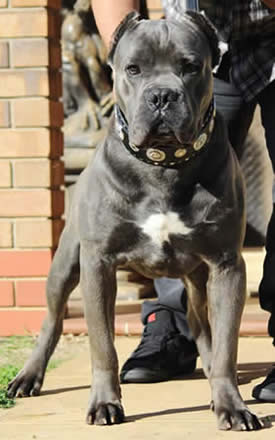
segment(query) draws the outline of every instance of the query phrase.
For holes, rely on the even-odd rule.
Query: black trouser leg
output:
[[[275,346],[275,186],[273,183],[273,212],[268,227],[266,241],[266,255],[264,263],[263,277],[260,284],[259,293],[261,307],[271,313],[268,328],[269,333],[273,338],[273,343]],[[257,99],[261,109],[261,114],[262,124],[265,130],[266,143],[271,161],[272,163],[273,171],[275,171],[275,80],[261,92]]]
[[[228,128],[228,136],[231,144],[239,159],[242,155],[244,142],[253,119],[253,116],[255,111],[256,103],[246,103],[242,98],[239,91],[234,85],[227,82],[220,78],[214,78],[214,95],[217,108],[221,113]]]

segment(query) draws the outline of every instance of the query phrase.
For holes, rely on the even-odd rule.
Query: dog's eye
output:
[[[199,72],[201,67],[198,63],[187,61],[186,60],[182,62],[181,69],[183,75],[189,73],[194,74]]]
[[[137,75],[141,73],[141,71],[138,65],[133,64],[126,66],[126,70],[129,75],[133,76]]]

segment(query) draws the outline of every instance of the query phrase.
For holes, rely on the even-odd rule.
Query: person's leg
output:
[[[234,85],[219,77],[214,77],[214,95],[217,109],[222,115],[228,129],[228,136],[231,144],[238,158],[242,156],[244,142],[253,119],[256,103],[248,103],[244,102],[238,89]]]
[[[157,382],[169,379],[179,374],[190,374],[195,370],[198,353],[187,323],[186,314],[186,293],[183,284],[181,280],[164,278],[159,278],[154,281],[155,287],[158,297],[157,301],[145,301],[142,306],[142,314],[141,318],[144,325],[144,329],[141,341],[135,350],[122,367],[120,377],[122,383],[132,383]]]
[[[187,294],[182,281],[179,279],[172,279],[163,277],[154,280],[155,289],[158,297],[158,304],[163,308],[165,308],[170,311],[174,314],[175,324],[179,332],[191,341],[193,338],[188,325],[186,316],[187,312]],[[152,302],[149,301],[144,303],[144,306],[142,310],[142,318],[143,322],[146,320],[148,315],[154,312],[152,308]]]
[[[259,288],[259,296],[261,307],[270,312],[270,317],[268,327],[269,334],[273,339],[273,345],[275,345],[275,274],[274,270],[275,264],[275,186],[273,183],[273,212],[268,227],[266,239],[266,254],[264,264],[263,276]],[[262,124],[265,130],[266,143],[272,164],[273,170],[275,172],[275,80],[259,95],[258,99],[261,109],[261,114]],[[275,368],[273,368],[264,381],[253,389],[252,395],[257,399],[267,401],[275,402]]]
[[[275,339],[275,275],[274,271],[275,263],[275,185],[273,185],[273,212],[268,227],[266,239],[266,255],[264,265],[263,277],[260,284],[259,293],[261,307],[271,313],[271,324],[269,325],[270,335]],[[261,114],[262,124],[265,130],[266,145],[268,150],[274,173],[275,169],[275,80],[259,95],[258,99],[261,109]]]
[[[250,145],[253,139],[251,135],[247,144],[246,139],[254,114],[256,105],[256,101],[249,103],[244,102],[238,89],[233,85],[225,81],[222,77],[221,72],[219,72],[219,78],[215,78],[214,83],[214,87],[215,99],[217,108],[222,114],[228,129],[228,136],[232,146],[240,162],[242,169],[247,189],[246,200],[248,205],[246,230],[244,246],[262,246],[265,242],[265,220],[266,216],[262,214],[261,210],[267,197],[264,193],[266,178],[266,170],[263,161],[264,154],[261,150],[262,145],[255,138],[254,145]],[[222,69],[224,74],[226,70]]]

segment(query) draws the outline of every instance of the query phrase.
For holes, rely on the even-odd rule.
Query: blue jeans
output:
[[[257,97],[253,102],[247,103],[244,102],[238,90],[231,84],[224,80],[219,78],[215,78],[214,83],[214,92],[217,108],[222,114],[227,125],[229,138],[232,145],[238,156],[240,156],[243,143],[246,137],[253,118],[254,113],[257,103],[260,105],[261,113],[261,119],[265,132],[265,136],[266,144],[273,167],[273,171],[275,171],[275,81],[269,84]],[[186,316],[187,304],[186,293],[183,283],[179,280],[161,278],[155,280],[155,286],[158,297],[156,301],[144,302],[142,310],[142,320],[144,324],[148,315],[160,309],[164,308],[170,310],[174,313],[176,324],[180,332],[185,335],[189,340],[192,337],[187,323]],[[259,296],[261,307],[271,313],[269,321],[268,330],[271,337],[273,337],[273,343],[275,346],[275,184],[273,187],[273,213],[268,228],[266,240],[266,259],[265,257],[263,276],[259,290]]]

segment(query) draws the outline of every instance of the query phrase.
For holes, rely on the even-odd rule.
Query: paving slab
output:
[[[175,440],[191,439],[197,440],[204,435],[204,440],[211,439],[253,439],[275,439],[275,404],[260,403],[251,398],[252,387],[263,379],[275,358],[275,352],[270,338],[265,337],[251,338],[240,338],[238,368],[241,394],[252,411],[262,418],[269,418],[270,427],[257,432],[226,432],[217,430],[215,417],[209,408],[210,388],[202,372],[200,362],[195,373],[185,378],[180,377],[170,381],[156,384],[132,384],[122,385],[123,402],[127,418],[125,424],[101,427],[85,425],[85,420],[90,384],[90,361],[88,352],[83,352],[76,358],[66,362],[46,375],[42,393],[40,397],[18,399],[16,407],[6,410],[0,410],[0,438],[4,440],[92,440],[144,440],[149,439],[167,440],[171,438]],[[133,337],[116,337],[116,344],[121,365],[137,345],[139,338]]]

